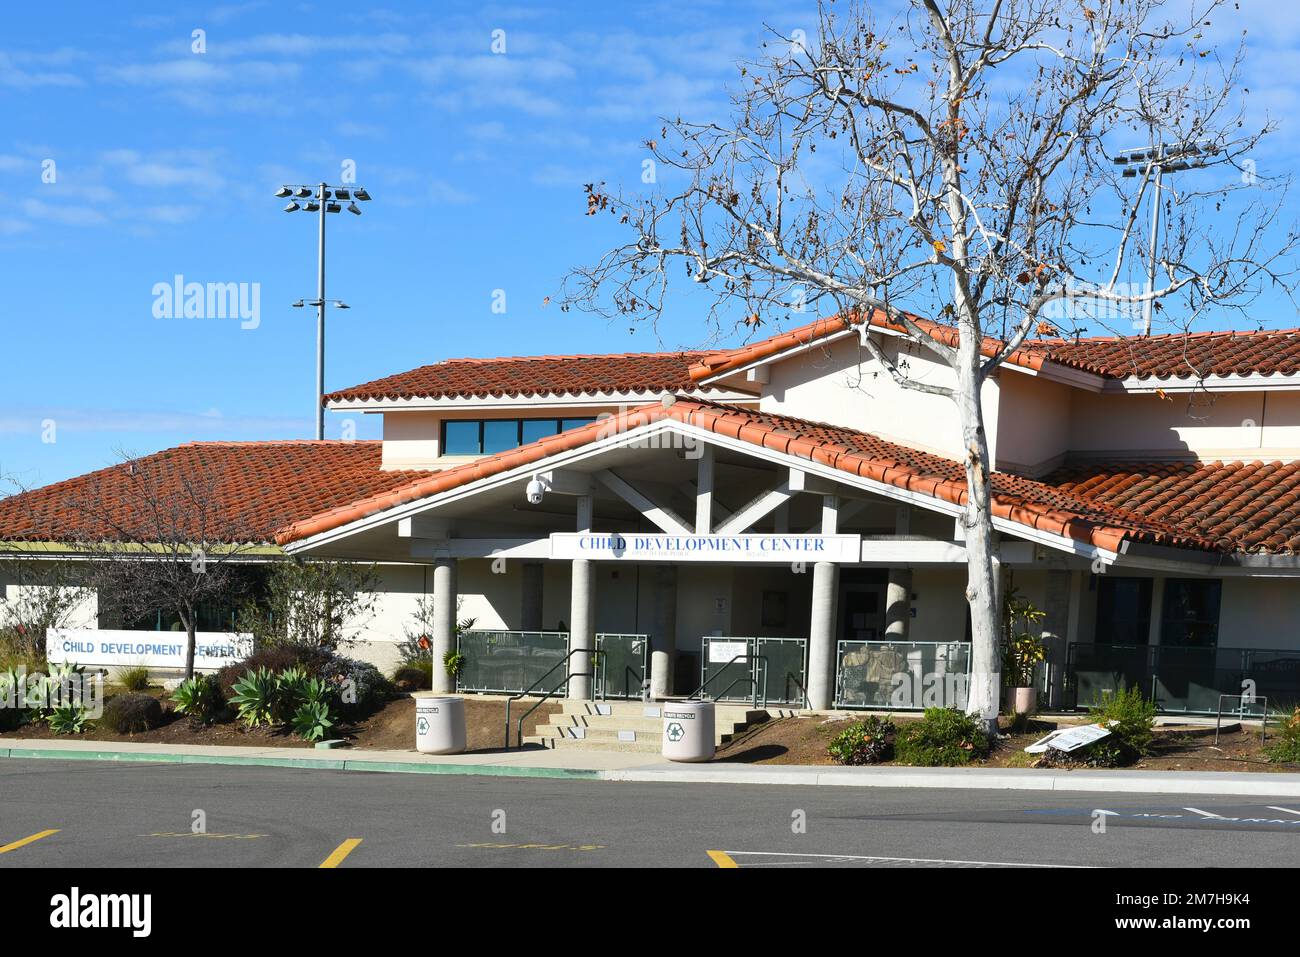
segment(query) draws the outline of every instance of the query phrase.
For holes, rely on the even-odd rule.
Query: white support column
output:
[[[569,650],[591,651],[595,644],[595,618],[594,563],[586,559],[573,559],[571,573],[571,597]],[[576,532],[590,532],[593,522],[593,497],[580,495],[577,500]],[[586,677],[574,677],[568,683],[568,699],[585,700],[591,697],[592,681]],[[568,662],[568,672],[592,672],[592,666],[589,655],[572,655]]]
[[[886,596],[885,635],[888,640],[906,641],[910,628],[911,607],[912,571],[910,567],[900,566],[893,566],[889,569]],[[910,506],[901,505],[896,508],[895,521],[895,535],[902,536],[910,535]]]
[[[455,649],[457,570],[457,559],[444,557],[436,559],[433,568],[433,598],[432,691],[449,695],[455,691],[455,680],[447,674],[444,664],[445,657]]]
[[[808,683],[808,705],[815,710],[826,710],[832,707],[835,691],[836,646],[835,629],[838,598],[838,565],[821,561],[813,566],[812,605],[809,638]]]
[[[839,599],[838,564],[818,561],[813,568],[809,641],[807,687],[809,706],[815,710],[829,710],[835,697],[836,649],[835,631]],[[823,495],[822,516],[822,534],[836,534],[838,527],[839,498],[832,494]]]
[[[675,658],[678,566],[670,563],[657,563],[652,567],[654,576],[650,660],[651,695],[656,700],[660,700],[672,694],[672,666]]]
[[[700,448],[702,453],[697,463],[695,530],[696,535],[706,535],[711,533],[713,525],[714,457],[713,446],[704,445]]]

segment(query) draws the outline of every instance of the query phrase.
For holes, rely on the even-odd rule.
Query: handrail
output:
[[[710,682],[726,672],[727,668],[738,661],[747,660],[756,667],[751,667],[749,678],[753,686],[753,708],[758,709],[759,685],[757,679],[757,663],[762,660],[764,679],[767,675],[769,666],[768,656],[747,653],[735,656],[713,675],[704,681],[696,691],[689,695],[687,700],[693,699],[698,695],[702,694]],[[724,694],[741,679],[736,679],[724,690]],[[764,708],[766,705],[766,689],[764,685],[763,698]]]
[[[577,648],[571,650],[551,668],[524,691],[507,698],[505,710],[505,749],[510,748],[510,715],[512,702],[523,698],[530,694],[562,665],[567,666],[570,658],[577,654],[588,654],[602,659],[605,654],[604,649],[588,648]],[[522,745],[522,726],[524,719],[543,703],[555,695],[559,688],[554,688],[545,693],[519,720],[519,732],[517,739]],[[591,700],[595,700],[595,669],[591,672],[568,672],[564,684],[567,691],[568,681],[575,677],[587,677],[592,679]],[[603,686],[601,692],[601,701],[606,700]]]
[[[805,708],[810,708],[807,690],[804,686],[794,674],[786,671],[787,686],[786,687],[788,691],[789,682],[793,682],[796,687],[800,690],[802,697],[801,699]],[[788,692],[785,697],[789,698]]]

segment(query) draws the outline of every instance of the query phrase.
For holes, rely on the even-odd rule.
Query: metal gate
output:
[[[650,643],[649,636],[644,634],[630,634],[600,633],[596,636],[596,647],[605,652],[600,661],[597,677],[597,695],[603,698],[619,698],[632,699],[640,697],[643,683],[648,676]]]
[[[921,710],[927,707],[953,707],[966,711],[970,662],[970,643],[894,642],[840,640],[838,644],[835,705],[839,708],[881,710]]]
[[[457,691],[468,692],[519,693],[530,687],[567,655],[570,635],[566,632],[542,632],[473,630],[458,635],[457,649],[464,657],[456,680]],[[543,693],[563,688],[568,679],[561,668],[536,691]]]
[[[758,698],[767,703],[806,707],[807,638],[733,637],[708,636],[703,639],[703,653],[701,657],[701,689],[704,694],[717,700],[734,701],[754,700],[756,689]]]

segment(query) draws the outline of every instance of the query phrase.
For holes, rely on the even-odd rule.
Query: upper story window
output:
[[[594,421],[593,417],[575,418],[472,419],[444,420],[442,430],[442,455],[453,456],[484,455],[506,451]]]
[[[1211,648],[1217,646],[1222,581],[1213,579],[1167,579],[1165,585],[1161,626],[1161,645],[1166,646]]]

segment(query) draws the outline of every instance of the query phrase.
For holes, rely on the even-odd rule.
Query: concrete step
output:
[[[660,742],[662,738],[662,726],[651,729],[633,730],[614,725],[587,727],[551,724],[537,727],[537,736],[589,742],[594,746],[612,742]],[[718,730],[715,734],[715,742],[720,744],[731,735]]]
[[[563,699],[560,703],[562,714],[661,718],[663,709],[672,705],[671,701],[651,702],[611,700],[604,702],[595,702]],[[754,720],[763,715],[776,716],[794,713],[794,709],[769,708],[756,710],[744,704],[728,704],[715,704],[715,720],[719,725],[729,721],[737,723]]]
[[[565,738],[548,737],[541,735],[529,735],[524,738],[524,744],[539,744],[550,749],[571,749],[594,748],[604,751],[629,752],[653,754],[661,753],[662,746],[659,738],[634,741],[636,742],[604,741],[595,742]]]
[[[625,715],[604,716],[569,714],[556,714],[549,719],[550,724],[556,726],[587,728],[616,728],[651,733],[662,732],[663,722],[662,717],[648,717]]]

